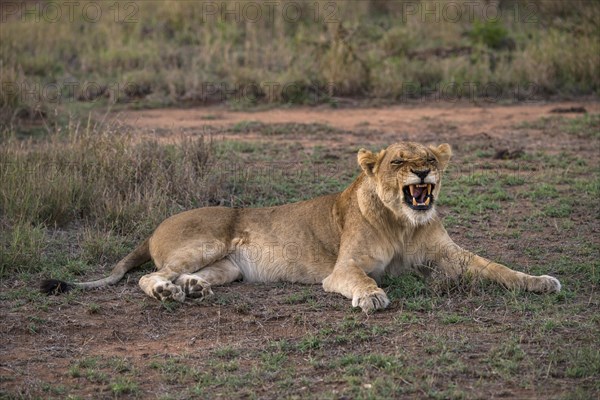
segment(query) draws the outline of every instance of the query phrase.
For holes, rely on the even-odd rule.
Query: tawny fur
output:
[[[384,274],[396,274],[408,268],[426,264],[434,265],[447,275],[454,278],[464,274],[493,280],[507,287],[539,292],[560,291],[560,281],[550,276],[533,276],[512,270],[462,249],[451,240],[436,214],[435,203],[441,188],[441,175],[451,156],[450,145],[444,144],[433,148],[408,142],[395,144],[377,153],[360,149],[357,160],[363,172],[345,191],[302,202],[275,207],[255,209],[236,209],[221,207],[200,208],[175,215],[162,222],[151,237],[118,264],[109,277],[98,281],[68,284],[58,281],[46,281],[44,290],[49,293],[68,287],[94,288],[116,283],[127,271],[152,259],[158,271],[141,277],[140,285],[145,293],[160,300],[184,301],[186,297],[202,297],[212,294],[212,287],[241,279],[251,282],[267,282],[284,281],[312,284],[321,283],[326,291],[340,293],[366,312],[387,307],[389,299],[377,283]],[[415,210],[406,203],[403,188],[409,184],[433,184],[432,206],[425,210]]]

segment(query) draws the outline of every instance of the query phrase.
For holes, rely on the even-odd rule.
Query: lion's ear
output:
[[[365,149],[360,149],[357,156],[358,162],[361,167],[365,173],[369,176],[373,176],[377,166],[378,161],[382,158],[385,151],[383,150],[378,153],[374,153]]]
[[[440,169],[445,170],[452,155],[452,151],[450,145],[445,143],[435,147],[431,146],[430,149],[435,153],[438,160],[440,164]]]
[[[377,161],[377,156],[370,151],[363,148],[361,148],[358,153],[357,159],[359,164],[362,169],[368,176],[372,176],[375,165]]]

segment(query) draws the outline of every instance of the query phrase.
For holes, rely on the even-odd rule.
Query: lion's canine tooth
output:
[[[412,202],[413,206],[417,206],[418,204],[415,198],[413,196]]]
[[[431,194],[432,189],[432,185],[431,184],[427,184],[427,188],[428,194]]]
[[[427,198],[424,204],[427,206],[430,204],[430,197],[427,197]]]
[[[409,188],[411,196],[414,197],[414,185],[409,185]]]

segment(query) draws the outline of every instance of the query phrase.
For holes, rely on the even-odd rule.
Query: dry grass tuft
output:
[[[2,167],[0,171],[0,202],[3,218],[14,221],[51,226],[63,226],[76,221],[86,221],[100,224],[104,228],[124,234],[141,230],[147,232],[148,224],[152,225],[174,212],[193,207],[207,205],[210,190],[206,187],[204,178],[210,162],[211,144],[202,137],[182,139],[175,144],[162,144],[155,140],[137,142],[121,128],[99,124],[84,126],[72,123],[67,126],[66,132],[55,131],[42,141],[17,139],[14,135],[5,134],[0,152]]]

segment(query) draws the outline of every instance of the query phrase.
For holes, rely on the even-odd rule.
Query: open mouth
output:
[[[403,187],[404,197],[405,201],[409,207],[413,209],[422,211],[429,210],[432,206],[434,202],[434,198],[432,193],[435,186],[434,184],[411,184]]]

